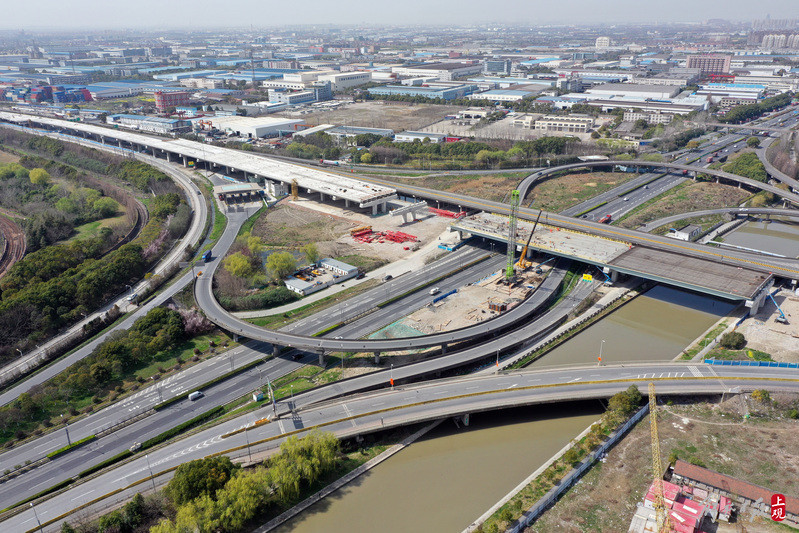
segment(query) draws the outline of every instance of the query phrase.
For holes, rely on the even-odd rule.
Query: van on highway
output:
[[[200,391],[194,391],[187,396],[190,401],[194,401],[199,399],[203,397],[205,395]]]
[[[429,292],[430,295],[434,295],[440,292],[440,289],[437,287],[433,288],[431,288]]]

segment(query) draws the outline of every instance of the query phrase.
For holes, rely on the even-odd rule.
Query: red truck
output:
[[[711,155],[710,157],[707,157],[706,162],[708,163],[712,163],[714,159]]]
[[[610,223],[612,219],[612,215],[608,214],[607,214],[597,221],[600,223],[608,224]]]

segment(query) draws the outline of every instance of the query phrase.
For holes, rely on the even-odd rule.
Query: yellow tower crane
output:
[[[654,383],[650,382],[648,386],[649,406],[651,426],[652,471],[654,480],[656,521],[658,533],[669,532],[673,532],[671,521],[668,517],[665,505],[663,483],[663,470],[660,451],[657,421],[657,403]]]

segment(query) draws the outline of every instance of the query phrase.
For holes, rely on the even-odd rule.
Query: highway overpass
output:
[[[151,469],[158,485],[165,483],[175,467],[184,462],[214,454],[222,454],[240,458],[252,453],[275,451],[287,436],[304,434],[315,429],[332,432],[341,438],[362,435],[388,428],[443,418],[507,408],[577,400],[604,399],[635,384],[645,394],[647,382],[654,381],[660,395],[736,394],[761,389],[777,392],[799,392],[799,373],[796,369],[757,367],[716,367],[699,364],[632,364],[576,367],[505,373],[476,377],[457,378],[396,387],[294,411],[288,416],[254,427],[254,421],[270,414],[269,408],[228,421],[150,452],[148,458],[139,455],[131,461],[45,500],[36,502],[36,509],[43,522],[54,530],[74,509],[86,506],[93,509],[129,498],[136,492],[148,490]],[[10,512],[1,518],[5,530],[25,532],[36,530],[35,516],[29,506],[21,506],[12,517]]]
[[[205,143],[181,139],[167,139],[121,130],[105,128],[100,126],[51,118],[0,111],[0,120],[22,125],[35,125],[54,130],[67,130],[104,144],[116,143],[119,147],[130,147],[139,152],[146,152],[155,157],[164,157],[169,162],[182,162],[185,167],[191,162],[207,163],[212,171],[218,169],[229,174],[233,171],[241,172],[245,178],[257,181],[270,180],[290,186],[294,183],[303,191],[318,193],[323,202],[326,198],[343,200],[348,207],[351,202],[362,208],[371,207],[373,214],[379,211],[385,212],[388,201],[396,199],[396,192],[391,186],[377,186],[346,176],[336,175],[317,169],[259,156],[239,150],[214,146]]]
[[[673,223],[692,218],[723,214],[734,216],[765,215],[767,217],[784,217],[795,218],[799,217],[799,210],[793,209],[761,208],[721,208],[713,209],[701,210],[672,215],[651,221],[640,227],[639,230],[648,233],[662,226]]]

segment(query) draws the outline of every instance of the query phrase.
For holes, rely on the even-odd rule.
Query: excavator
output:
[[[531,232],[525,245],[521,252],[519,259],[515,265],[516,269],[524,271],[532,265],[532,262],[527,259],[526,257],[530,242],[538,223],[542,213],[542,211],[539,211],[538,217],[537,217]]]

